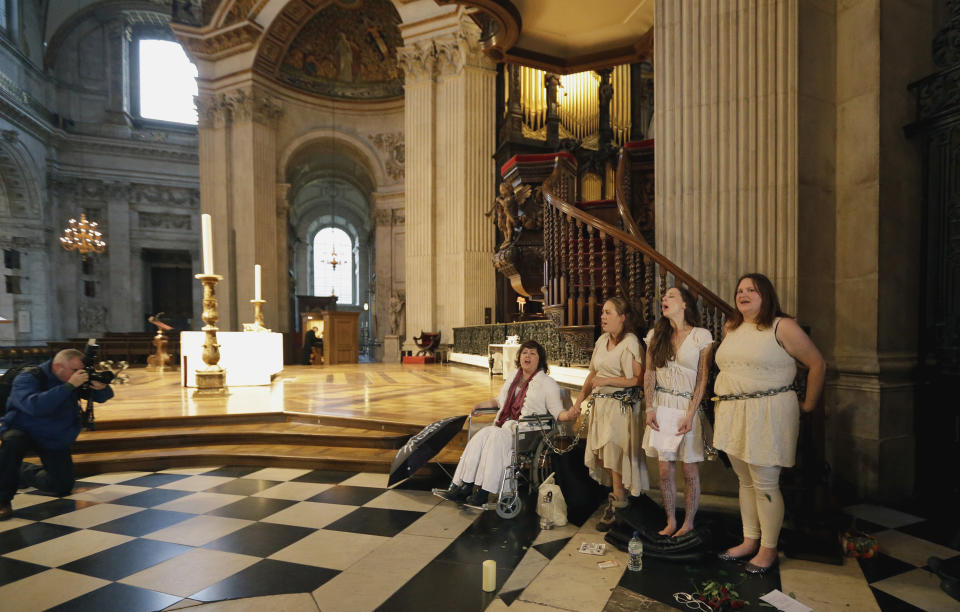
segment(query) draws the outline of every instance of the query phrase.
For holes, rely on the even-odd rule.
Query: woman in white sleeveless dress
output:
[[[602,531],[608,530],[615,521],[615,509],[628,506],[628,494],[638,496],[650,486],[642,450],[640,445],[642,428],[639,418],[639,401],[624,401],[608,396],[640,384],[643,375],[642,354],[639,341],[634,332],[636,315],[626,300],[618,296],[605,301],[601,315],[601,328],[604,332],[596,342],[588,375],[573,409],[577,413],[588,395],[593,394],[594,405],[589,414],[588,435],[584,461],[592,478],[601,484],[613,488],[596,528]]]
[[[799,426],[799,411],[809,412],[815,409],[823,387],[826,365],[818,349],[795,321],[782,312],[773,284],[762,274],[753,273],[743,276],[738,282],[735,296],[736,310],[724,326],[724,338],[717,351],[716,360],[720,372],[714,386],[718,397],[714,430],[714,447],[726,452],[739,479],[739,496],[744,540],[720,555],[723,560],[749,560],[745,568],[750,573],[763,574],[778,562],[777,544],[784,514],[783,499],[779,489],[780,468],[794,466]],[[801,361],[809,370],[804,403],[801,407],[792,386],[796,373],[796,361]]]
[[[669,536],[681,536],[693,530],[701,492],[698,464],[704,460],[703,426],[697,412],[705,392],[708,377],[713,338],[707,329],[696,327],[700,320],[695,297],[684,287],[672,287],[664,295],[661,302],[662,316],[646,336],[646,370],[644,381],[646,404],[646,428],[642,445],[647,455],[658,459],[661,491],[668,525],[658,533]],[[681,462],[685,480],[685,515],[683,524],[678,531],[675,515],[676,495],[675,461]]]

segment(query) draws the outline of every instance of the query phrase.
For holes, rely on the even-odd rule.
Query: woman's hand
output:
[[[659,432],[659,426],[656,419],[656,409],[652,410],[648,410],[646,417],[646,425],[654,430]]]
[[[567,410],[568,421],[576,421],[579,417],[581,413],[581,402],[579,401]]]
[[[693,419],[694,419],[697,413],[691,413],[679,421],[677,435],[683,435],[692,430]]]

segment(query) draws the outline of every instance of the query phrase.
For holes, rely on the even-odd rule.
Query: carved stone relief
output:
[[[368,135],[368,138],[371,142],[378,150],[386,155],[385,166],[387,174],[395,181],[401,181],[404,177],[405,149],[403,134],[399,133],[389,134],[382,133],[374,135]]]
[[[196,97],[196,102],[198,109],[198,128],[220,128],[232,122],[252,121],[264,124],[269,124],[276,121],[284,112],[282,102],[278,99],[258,91],[254,88],[249,87],[237,89],[217,95],[205,95]]]
[[[192,230],[192,217],[189,215],[184,215],[144,212],[140,212],[138,216],[139,218],[139,227],[143,229],[161,229],[188,230]]]

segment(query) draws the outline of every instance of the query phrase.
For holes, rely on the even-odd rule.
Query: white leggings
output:
[[[784,515],[783,499],[779,487],[780,466],[760,466],[749,464],[734,456],[728,455],[733,468],[739,480],[739,502],[743,526],[744,538],[759,539],[762,547],[776,549]]]

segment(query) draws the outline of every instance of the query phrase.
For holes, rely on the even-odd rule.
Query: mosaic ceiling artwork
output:
[[[276,78],[286,84],[309,92],[327,96],[354,99],[382,99],[403,96],[402,72],[397,64],[396,49],[403,44],[397,25],[401,20],[392,4],[386,0],[364,0],[343,6],[334,2],[311,18],[295,36],[276,72]]]

